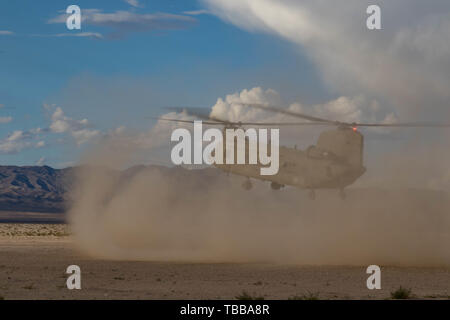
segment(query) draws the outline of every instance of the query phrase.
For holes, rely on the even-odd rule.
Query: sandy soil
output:
[[[382,266],[382,290],[367,290],[365,267],[345,266],[308,266],[261,264],[175,263],[139,261],[107,261],[94,259],[78,252],[65,225],[0,224],[0,298],[9,299],[235,299],[245,291],[254,296],[262,296],[266,299],[285,299],[310,295],[323,299],[382,299],[389,298],[391,292],[401,286],[411,289],[416,298],[439,299],[448,299],[450,295],[450,268],[403,268]],[[66,287],[66,267],[73,264],[80,265],[82,277],[82,289],[69,291]]]

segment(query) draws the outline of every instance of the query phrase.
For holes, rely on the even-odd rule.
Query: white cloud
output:
[[[39,127],[35,128],[34,128],[30,130],[30,133],[34,134],[32,135],[36,135],[38,134],[46,131],[46,129],[43,129]]]
[[[225,99],[219,98],[216,103],[212,108],[210,116],[232,121],[253,121],[261,119],[261,115],[265,114],[264,112],[258,109],[254,109],[243,106],[242,104],[249,103],[257,103],[273,105],[281,105],[281,99],[278,93],[272,89],[264,90],[258,86],[250,90],[245,89],[238,93],[230,94],[225,97]]]
[[[103,35],[99,33],[93,32],[81,32],[79,33],[65,33],[50,35],[43,35],[41,36],[58,37],[84,37],[91,38],[102,39],[103,37]]]
[[[0,117],[0,124],[3,124],[11,122],[13,119],[12,117],[8,116],[6,117]],[[4,106],[4,104],[0,104],[0,108],[1,110]]]
[[[277,35],[301,47],[316,64],[322,75],[323,79],[333,90],[344,96],[357,96],[361,94],[387,100],[404,118],[414,116],[419,110],[422,115],[428,113],[431,108],[448,114],[448,100],[450,96],[450,19],[450,2],[438,0],[425,6],[422,0],[399,0],[395,1],[381,0],[377,2],[382,8],[383,31],[368,31],[365,25],[367,5],[372,4],[367,0],[350,0],[334,5],[324,0],[306,0],[302,1],[284,0],[202,0],[208,10],[222,19],[246,30],[254,32],[258,31]]]
[[[24,138],[24,132],[20,130],[16,130],[7,137],[7,141],[15,141],[20,140]]]
[[[40,148],[46,146],[45,141],[41,140],[41,134],[49,131],[49,130],[38,128],[34,128],[29,130],[15,130],[7,135],[6,137],[0,140],[0,154],[10,154],[17,153],[23,150],[33,148]]]
[[[382,108],[376,100],[370,100],[362,95],[351,97],[343,96],[323,104],[309,106],[305,106],[299,102],[284,106],[281,97],[275,90],[271,89],[264,90],[258,86],[249,90],[245,89],[238,93],[230,94],[225,97],[225,99],[219,98],[216,103],[212,108],[210,116],[236,122],[241,121],[282,122],[292,122],[296,119],[286,115],[270,113],[260,109],[250,108],[244,104],[249,103],[258,103],[273,106],[284,107],[291,111],[297,112],[301,112],[331,120],[335,120],[345,122],[382,122],[387,116],[394,117],[387,108]],[[296,120],[303,122],[300,118]]]
[[[65,121],[61,120],[57,120],[53,122],[50,127],[53,132],[58,133],[62,133],[67,132],[70,128],[69,124]]]
[[[134,7],[141,7],[141,5],[138,0],[124,0],[125,2]]]
[[[11,122],[13,119],[13,118],[9,116],[7,117],[0,117],[0,124],[3,124]]]
[[[109,37],[119,37],[127,34],[131,32],[139,32],[159,30],[167,30],[184,29],[193,25],[196,21],[196,19],[190,16],[165,13],[142,14],[129,11],[117,11],[110,13],[106,13],[99,9],[83,9],[82,18],[82,23],[90,25],[112,28],[113,32]],[[66,23],[67,16],[69,15],[65,13],[48,20],[48,23]]]
[[[0,30],[0,35],[14,35],[14,32],[6,30]]]
[[[36,161],[36,165],[41,166],[45,164],[46,160],[46,159],[45,157],[41,157],[40,159]]]
[[[21,130],[16,130],[11,133],[4,139],[0,140],[0,153],[7,154],[11,154],[19,152],[24,149],[29,147],[33,144],[29,141],[28,142],[29,134]]]
[[[16,143],[12,141],[11,141],[4,140],[0,141],[0,153],[5,154],[11,154],[20,152],[20,151],[28,146],[28,144],[26,143]]]
[[[46,111],[51,113],[51,122],[49,128],[42,128],[38,127],[27,130],[16,130],[10,133],[4,138],[0,140],[0,154],[10,154],[17,153],[26,149],[35,148],[41,148],[47,145],[43,139],[43,135],[51,133],[61,135],[65,134],[70,136],[78,146],[79,145],[89,142],[98,137],[101,137],[102,133],[98,130],[92,129],[87,119],[77,120],[66,116],[61,108],[54,105],[50,105],[44,104],[43,106]],[[57,139],[58,142],[63,143],[68,143],[63,139]],[[119,131],[123,129],[118,129]]]
[[[78,145],[80,145],[89,141],[96,137],[98,137],[100,133],[98,130],[82,129],[80,130],[76,130],[71,132],[72,135]]]
[[[343,96],[322,104],[308,106],[298,102],[287,104],[283,102],[278,92],[272,89],[263,89],[259,87],[244,89],[239,92],[228,94],[223,98],[219,98],[210,110],[210,117],[236,122],[268,122],[272,123],[293,122],[309,122],[304,120],[290,116],[266,111],[246,106],[246,103],[257,103],[284,108],[290,111],[313,115],[327,119],[345,122],[371,122],[392,123],[397,121],[396,115],[391,113],[390,109],[380,105],[376,100],[369,99],[362,95],[351,97]],[[192,125],[188,123],[167,122],[161,120],[147,133],[142,133],[134,141],[139,145],[149,148],[169,144],[171,132],[178,127],[192,129]],[[326,127],[318,126],[282,126],[280,131],[283,145],[290,145],[297,144],[301,147],[306,147],[311,144]],[[192,120],[197,119],[183,112],[179,113],[171,112],[161,116],[161,118],[184,120]],[[367,132],[386,133],[386,129],[382,130],[375,128],[367,128]],[[281,126],[272,126],[277,129]]]
[[[203,9],[198,9],[200,10],[184,11],[183,13],[188,15],[192,15],[196,16],[194,15],[210,14],[211,13],[207,10]]]
[[[75,140],[78,145],[85,143],[96,137],[100,136],[100,130],[89,129],[89,123],[87,119],[77,120],[71,118],[66,116],[65,115],[61,107],[56,107],[51,117],[50,130],[55,133],[67,133],[71,135]]]

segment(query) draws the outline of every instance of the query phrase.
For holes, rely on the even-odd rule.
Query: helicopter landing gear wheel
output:
[[[248,190],[252,189],[252,181],[251,183],[250,179],[246,179],[242,184],[242,186],[245,190],[249,191]]]
[[[311,189],[308,194],[308,195],[311,200],[315,200],[316,197],[315,192],[315,191]]]
[[[271,189],[275,190],[279,190],[284,186],[274,182],[271,182],[271,186],[270,184]]]
[[[339,197],[343,200],[347,199],[346,198],[346,194],[343,188],[339,190]]]

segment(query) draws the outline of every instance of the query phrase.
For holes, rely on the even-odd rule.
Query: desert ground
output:
[[[382,266],[382,290],[368,290],[366,286],[366,266],[317,266],[283,265],[261,263],[243,264],[221,263],[190,263],[155,261],[117,261],[99,260],[85,255],[77,250],[68,226],[63,224],[31,224],[5,223],[0,225],[0,299],[240,299],[245,291],[249,296],[270,299],[385,299],[391,298],[391,293],[400,287],[411,289],[411,297],[418,299],[450,299],[450,268],[416,268]],[[74,264],[80,266],[82,290],[68,290],[66,286],[66,267]]]

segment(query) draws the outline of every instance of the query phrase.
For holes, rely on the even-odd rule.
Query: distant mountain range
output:
[[[46,166],[0,166],[0,212],[16,211],[56,214],[64,213],[70,205],[71,187],[74,183],[76,171],[80,167],[73,167],[62,169],[56,169]],[[210,167],[202,169],[191,170],[180,167],[169,167],[153,165],[139,165],[122,171],[108,169],[108,174],[117,175],[120,179],[118,185],[123,185],[137,175],[149,171],[156,170],[172,188],[175,200],[180,192],[185,195],[193,191],[207,194],[210,190],[212,185],[219,181],[225,184],[225,188],[229,188],[232,180],[226,178],[226,173],[218,169]],[[397,190],[374,188],[352,188],[348,191],[350,201],[363,203],[378,199],[422,209],[423,213],[450,207],[450,197],[448,192],[422,189],[411,189]],[[285,201],[279,199],[303,199],[308,202],[306,192],[293,188],[288,188],[280,192],[276,192],[264,195],[270,197],[270,201]],[[252,201],[250,196],[260,191],[269,190],[270,186],[266,183],[255,184],[254,188],[263,188],[254,190],[249,195],[249,201]],[[234,178],[239,187],[244,178],[231,175],[230,178]]]
[[[14,166],[0,166],[0,210],[11,211],[53,212],[63,212],[65,209],[64,199],[67,191],[73,180],[73,168],[60,169],[56,169],[46,166],[26,166],[22,167]]]
[[[62,213],[66,211],[68,207],[69,191],[74,182],[76,167],[60,169],[55,169],[48,166],[0,166],[0,211],[22,211],[33,212]],[[147,166],[140,166],[135,166],[123,171],[117,171],[111,170],[111,174],[118,174],[124,181],[144,170],[158,170],[170,183],[177,184],[182,180],[187,182],[196,188],[208,189],[208,182],[224,174],[219,170],[212,168],[197,170],[190,170],[180,167],[168,167],[151,165]]]

